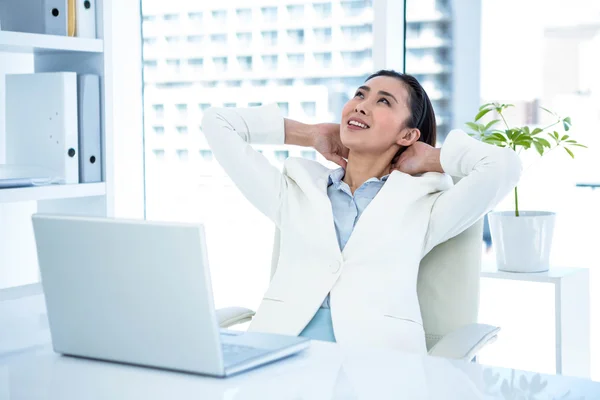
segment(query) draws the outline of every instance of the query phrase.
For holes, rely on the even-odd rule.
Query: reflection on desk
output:
[[[438,358],[409,355],[388,350],[344,349],[333,343],[313,342],[310,349],[296,356],[228,379],[217,379],[182,373],[61,356],[54,353],[49,345],[0,358],[0,400],[43,399],[71,400],[80,399],[156,399],[163,398],[184,399],[188,398],[233,400],[244,399],[484,399],[492,398],[509,399],[600,399],[600,384],[587,380],[495,368]]]

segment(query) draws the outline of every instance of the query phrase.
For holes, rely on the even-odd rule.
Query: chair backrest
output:
[[[421,262],[418,277],[417,288],[428,350],[444,336],[463,325],[477,323],[478,318],[483,218],[467,230],[432,249]],[[273,248],[271,271],[271,279],[276,271],[279,255],[280,233],[276,227]]]
[[[417,286],[418,294],[428,350],[444,336],[463,325],[477,323],[478,317],[483,224],[481,219],[468,229],[455,237],[433,248],[423,259],[420,265]]]

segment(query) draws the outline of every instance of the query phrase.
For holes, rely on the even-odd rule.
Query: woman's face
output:
[[[408,100],[409,93],[404,83],[396,78],[384,76],[377,76],[368,81],[355,92],[355,96],[347,102],[342,111],[341,126],[340,134],[342,143],[351,151],[368,154],[381,155],[394,149],[394,155],[400,145],[407,145],[402,139],[408,129],[406,123],[411,115]]]

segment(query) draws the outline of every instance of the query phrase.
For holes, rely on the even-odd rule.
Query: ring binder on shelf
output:
[[[6,164],[35,165],[55,172],[57,179],[68,184],[79,184],[77,89],[77,76],[75,72],[52,72],[54,73],[6,74]]]
[[[80,183],[102,182],[102,177],[101,130],[100,121],[100,85],[99,76],[95,75],[84,74],[78,76],[78,112],[79,134],[79,161]]]
[[[96,17],[95,0],[76,0],[75,11],[75,22],[76,26],[75,31],[75,37],[96,38]]]

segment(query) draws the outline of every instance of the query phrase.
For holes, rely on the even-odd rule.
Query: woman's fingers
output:
[[[349,149],[342,145],[341,156],[345,158],[347,158],[349,154]]]
[[[326,159],[335,163],[339,165],[345,169],[347,165],[347,161],[344,158],[337,154],[330,153],[326,155],[325,154]]]

